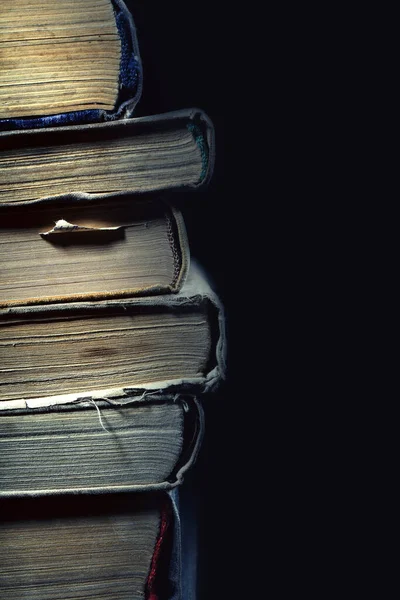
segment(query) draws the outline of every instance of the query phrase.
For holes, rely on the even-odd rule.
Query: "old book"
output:
[[[122,0],[2,0],[0,14],[0,129],[4,130],[77,122],[91,122],[130,115],[141,93],[141,64],[133,21]]]
[[[171,389],[207,391],[219,383],[225,372],[224,316],[219,300],[211,290],[200,268],[193,261],[186,281],[178,294],[97,302],[52,304],[46,306],[10,307],[0,310],[0,404],[2,410],[34,406],[36,399],[46,398],[58,396],[67,396],[66,403],[82,396],[82,392],[93,392],[93,398],[100,389],[100,397],[107,396],[114,390],[138,390],[138,395],[147,390]]]
[[[155,394],[146,396],[139,400],[125,397],[92,401],[82,394],[82,398],[73,403],[10,411],[0,411],[0,498],[26,496],[86,493],[102,493],[170,489],[181,483],[185,473],[196,458],[203,431],[203,416],[201,407],[195,399],[176,396]]]
[[[173,568],[173,542],[176,525],[170,499],[167,494],[118,494],[107,496],[69,497],[66,502],[65,497],[2,500],[0,524],[0,597],[4,600],[20,600],[25,597],[34,600],[65,600],[69,598],[94,598],[98,600],[145,600],[171,597],[171,579],[168,572]]]
[[[105,197],[142,192],[150,192],[168,189],[185,189],[196,188],[206,183],[212,174],[214,151],[214,136],[212,124],[204,113],[196,108],[166,114],[93,125],[87,125],[6,132],[0,133],[0,205],[17,205],[51,198],[75,195],[81,198]]]
[[[185,228],[181,213],[164,202],[156,201],[142,201],[128,197],[93,203],[70,199],[66,202],[0,209],[0,306],[33,304],[129,297],[135,295],[171,293],[179,290],[186,276],[189,253]]]

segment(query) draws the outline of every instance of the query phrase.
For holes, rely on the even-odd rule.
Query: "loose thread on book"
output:
[[[104,431],[110,434],[112,433],[104,426],[102,419],[101,413],[99,408],[95,401],[92,399],[88,399],[87,401],[93,404],[95,407],[97,411],[101,427],[102,427]]]

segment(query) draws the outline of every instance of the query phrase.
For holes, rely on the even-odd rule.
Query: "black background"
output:
[[[198,600],[245,598],[240,590],[247,587],[244,580],[250,574],[243,572],[243,558],[248,552],[243,546],[243,515],[241,511],[246,483],[242,471],[244,467],[243,439],[237,438],[238,412],[244,392],[244,384],[240,377],[242,363],[240,335],[243,324],[243,309],[238,291],[238,277],[246,284],[245,242],[240,232],[243,202],[238,186],[239,178],[232,161],[232,140],[237,141],[236,115],[240,112],[240,96],[243,92],[243,79],[245,75],[241,70],[239,41],[231,26],[229,11],[218,10],[215,2],[196,3],[132,1],[126,0],[134,19],[143,66],[143,93],[134,115],[141,116],[194,107],[202,108],[214,122],[216,138],[216,159],[213,177],[206,190],[184,195],[176,194],[185,218],[191,252],[206,268],[225,307],[227,319],[228,345],[228,378],[219,393],[205,400],[206,434],[199,458],[192,472],[187,475],[180,494],[185,504],[195,510],[200,551],[198,565]]]

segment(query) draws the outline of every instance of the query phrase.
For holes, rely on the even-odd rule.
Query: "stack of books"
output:
[[[214,156],[214,129],[209,119],[199,108],[139,118],[131,117],[142,92],[142,66],[132,17],[120,0],[5,0],[0,9],[0,267],[0,596],[3,600],[84,598],[134,600],[183,600],[181,589],[179,511],[175,491],[198,456],[204,429],[202,396],[216,389],[225,375],[224,311],[199,264],[191,259],[184,221],[177,204],[178,191],[194,191],[205,186],[212,176]]]

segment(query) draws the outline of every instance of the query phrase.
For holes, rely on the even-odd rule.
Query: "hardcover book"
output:
[[[45,199],[52,199],[74,195],[80,198],[102,198],[127,194],[159,191],[169,189],[195,189],[208,183],[212,173],[214,158],[214,132],[212,124],[206,115],[199,109],[188,109],[164,114],[107,123],[0,133],[0,206],[22,205]]]
[[[72,198],[62,202],[45,202],[32,206],[0,207],[0,306],[39,304],[85,300],[97,300],[154,294],[173,293],[180,289],[185,279],[189,261],[189,251],[185,227],[181,213],[166,202],[148,199],[144,201],[130,196],[93,202]]]
[[[115,494],[107,496],[69,497],[67,503],[63,497],[3,500],[0,521],[0,597],[4,600],[20,600],[25,597],[34,600],[65,600],[69,598],[94,598],[98,600],[161,600],[179,592],[179,583],[174,576],[174,563],[178,559],[175,540],[179,532],[179,526],[170,497],[166,494]]]
[[[29,0],[2,0],[0,12],[0,38],[1,48],[0,71],[0,130],[26,129],[80,123],[91,123],[130,117],[141,95],[142,81],[142,69],[135,29],[131,15],[122,0],[38,0],[33,3]]]
[[[182,482],[185,473],[196,459],[203,432],[203,413],[200,405],[193,397],[167,394],[148,394],[138,399],[125,396],[92,400],[89,395],[82,393],[81,398],[69,404],[41,406],[11,411],[0,411],[0,497],[44,496],[62,494],[94,494],[172,489]]]

